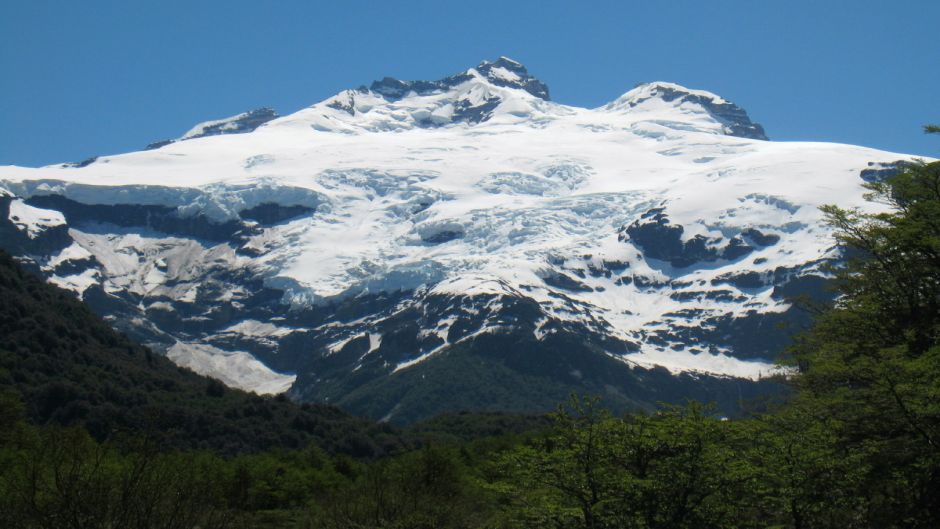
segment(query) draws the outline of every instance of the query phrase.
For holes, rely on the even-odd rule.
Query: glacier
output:
[[[536,343],[574,335],[593,353],[623,367],[625,387],[613,380],[595,384],[641,404],[650,398],[629,392],[630,380],[655,372],[660,384],[670,376],[693,380],[761,381],[780,371],[774,361],[792,331],[772,330],[782,322],[802,321],[790,297],[824,292],[825,265],[840,256],[818,206],[828,203],[873,212],[883,207],[865,200],[864,173],[911,156],[844,144],[772,141],[744,110],[717,95],[664,82],[642,84],[599,108],[581,108],[550,101],[548,88],[516,61],[503,57],[438,81],[402,81],[386,78],[282,117],[266,113],[247,130],[226,119],[199,125],[181,139],[137,152],[99,157],[85,166],[0,167],[0,244],[59,285],[72,290],[121,329],[193,367],[237,385],[267,393],[287,391],[297,399],[341,402],[349,395],[430,364],[472,344],[496,344],[501,335]],[[361,409],[382,418],[402,402],[391,396],[386,409]]]

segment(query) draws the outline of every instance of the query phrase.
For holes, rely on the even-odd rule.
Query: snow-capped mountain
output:
[[[830,203],[870,210],[879,206],[864,201],[863,178],[880,178],[903,155],[841,144],[770,141],[744,110],[712,93],[668,83],[643,84],[600,108],[586,109],[551,102],[547,87],[517,62],[504,57],[438,81],[402,81],[386,78],[277,119],[272,111],[201,124],[183,138],[148,150],[99,158],[83,166],[0,167],[0,246],[34,263],[52,282],[73,290],[117,326],[165,352],[177,362],[240,387],[342,405],[379,418],[406,420],[456,408],[537,409],[563,399],[570,390],[606,394],[613,405],[640,406],[687,397],[716,400],[726,408],[767,388],[762,379],[775,371],[773,359],[806,318],[787,299],[796,294],[824,295],[824,263],[839,256],[817,206]]]

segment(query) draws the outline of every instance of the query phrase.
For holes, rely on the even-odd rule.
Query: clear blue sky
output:
[[[520,61],[549,86],[553,100],[572,105],[597,106],[615,98],[641,81],[664,80],[715,92],[743,106],[773,139],[838,141],[921,155],[940,156],[940,138],[922,134],[923,123],[940,121],[940,0],[641,1],[378,1],[374,2],[142,0],[105,1],[0,0],[0,164],[39,165],[139,149],[153,140],[179,136],[197,122],[268,105],[285,114],[386,75],[406,79],[437,79],[504,54]]]

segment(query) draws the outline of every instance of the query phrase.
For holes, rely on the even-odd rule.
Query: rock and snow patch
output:
[[[495,67],[490,70],[490,75],[498,79],[509,82],[517,82],[521,81],[521,77],[517,74],[503,67]]]
[[[89,269],[77,274],[69,275],[65,276],[53,275],[49,278],[49,282],[53,283],[61,288],[75,292],[79,297],[83,297],[84,292],[90,287],[100,283],[100,273],[94,269]]]
[[[25,232],[30,239],[35,239],[48,229],[65,225],[66,221],[64,215],[59,211],[37,208],[29,205],[19,198],[10,202],[8,219],[19,229]]]
[[[221,331],[223,333],[232,333],[249,337],[278,338],[286,336],[296,331],[298,329],[279,327],[270,323],[253,320],[244,320]]]
[[[167,351],[167,356],[177,364],[190,369],[197,373],[217,379],[229,386],[263,395],[279,394],[288,391],[296,379],[296,375],[278,373],[270,369],[247,352],[239,351],[226,351],[209,345],[197,343],[178,342]]]
[[[676,374],[687,372],[703,373],[709,375],[726,376],[754,380],[758,380],[785,373],[785,369],[771,362],[761,361],[749,361],[738,359],[723,353],[715,353],[703,352],[695,353],[684,350],[678,351],[645,346],[642,351],[621,356],[610,355],[623,361],[648,368],[663,367]]]

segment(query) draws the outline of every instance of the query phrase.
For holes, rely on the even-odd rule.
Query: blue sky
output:
[[[550,87],[553,100],[579,106],[600,106],[641,82],[663,80],[712,91],[743,106],[773,139],[835,141],[923,155],[940,156],[940,137],[923,135],[921,125],[940,120],[940,43],[936,40],[940,1],[926,0],[653,1],[386,1],[374,2],[141,0],[99,1],[0,0],[0,164],[39,165],[139,149],[153,140],[179,136],[197,122],[268,105],[285,114],[386,75],[407,79],[437,79],[504,54],[518,60]]]

